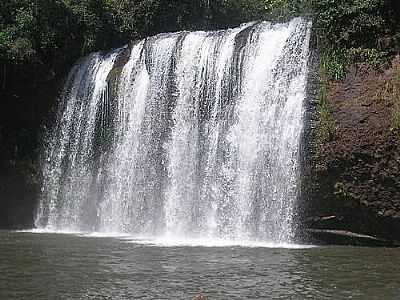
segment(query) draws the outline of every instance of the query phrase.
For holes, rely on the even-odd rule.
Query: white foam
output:
[[[36,229],[20,230],[19,230],[15,232],[23,233],[42,234],[60,234],[71,235],[75,235],[82,234],[78,231],[70,230],[56,230],[48,228],[34,228]]]
[[[317,246],[289,243],[280,243],[260,241],[244,240],[232,240],[209,238],[187,238],[166,236],[162,237],[147,237],[116,232],[82,232],[63,230],[53,230],[44,228],[46,229],[36,229],[16,231],[23,233],[43,234],[66,235],[70,235],[88,238],[114,238],[122,241],[128,243],[153,247],[171,248],[174,247],[194,247],[217,248],[229,248],[233,247],[250,248],[262,248],[285,249],[309,249]]]
[[[313,248],[314,246],[309,245],[305,245],[286,243],[263,242],[261,241],[240,241],[234,240],[212,239],[169,239],[165,238],[145,239],[134,239],[128,240],[129,243],[140,244],[149,246],[160,247],[196,247],[219,248],[233,247],[256,248],[272,248],[295,249],[304,249]]]

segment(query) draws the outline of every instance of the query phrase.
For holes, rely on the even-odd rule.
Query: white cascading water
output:
[[[126,233],[137,236],[189,239],[198,238],[243,241],[291,242],[295,229],[294,219],[296,203],[299,193],[299,154],[303,122],[311,23],[298,17],[287,24],[273,24],[266,22],[245,24],[236,29],[212,32],[185,32],[157,35],[107,54],[95,53],[84,59],[72,69],[61,100],[56,123],[45,146],[42,192],[36,220],[36,227],[57,231],[110,232]]]

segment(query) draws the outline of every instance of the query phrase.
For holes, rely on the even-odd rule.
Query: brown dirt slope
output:
[[[325,228],[345,229],[400,240],[400,130],[396,128],[395,115],[400,113],[400,61],[397,57],[393,62],[393,66],[385,71],[378,72],[365,66],[352,67],[344,81],[330,83],[328,91],[328,103],[331,114],[335,122],[336,130],[331,140],[317,146],[313,164],[313,177],[314,193],[312,203],[311,216],[313,220],[309,226],[316,228]],[[331,216],[329,223],[320,221],[323,216]]]

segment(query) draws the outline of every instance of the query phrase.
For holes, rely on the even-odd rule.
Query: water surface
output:
[[[332,247],[288,249],[282,248],[228,246],[224,247],[195,247],[136,243],[126,238],[95,237],[61,234],[39,234],[15,232],[0,232],[0,299],[192,299],[201,292],[211,299],[400,299],[400,250],[380,248]]]

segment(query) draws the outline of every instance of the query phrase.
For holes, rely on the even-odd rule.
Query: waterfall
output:
[[[307,78],[307,69],[311,23],[303,19],[297,18],[286,24],[263,22],[245,24],[238,28],[212,32],[183,32],[157,35],[109,53],[95,53],[81,60],[71,71],[60,100],[57,119],[44,147],[43,180],[41,196],[35,226],[47,229],[92,232],[118,232],[139,236],[175,238],[208,238],[247,241],[291,242],[295,229],[296,200],[299,196],[299,161]]]

